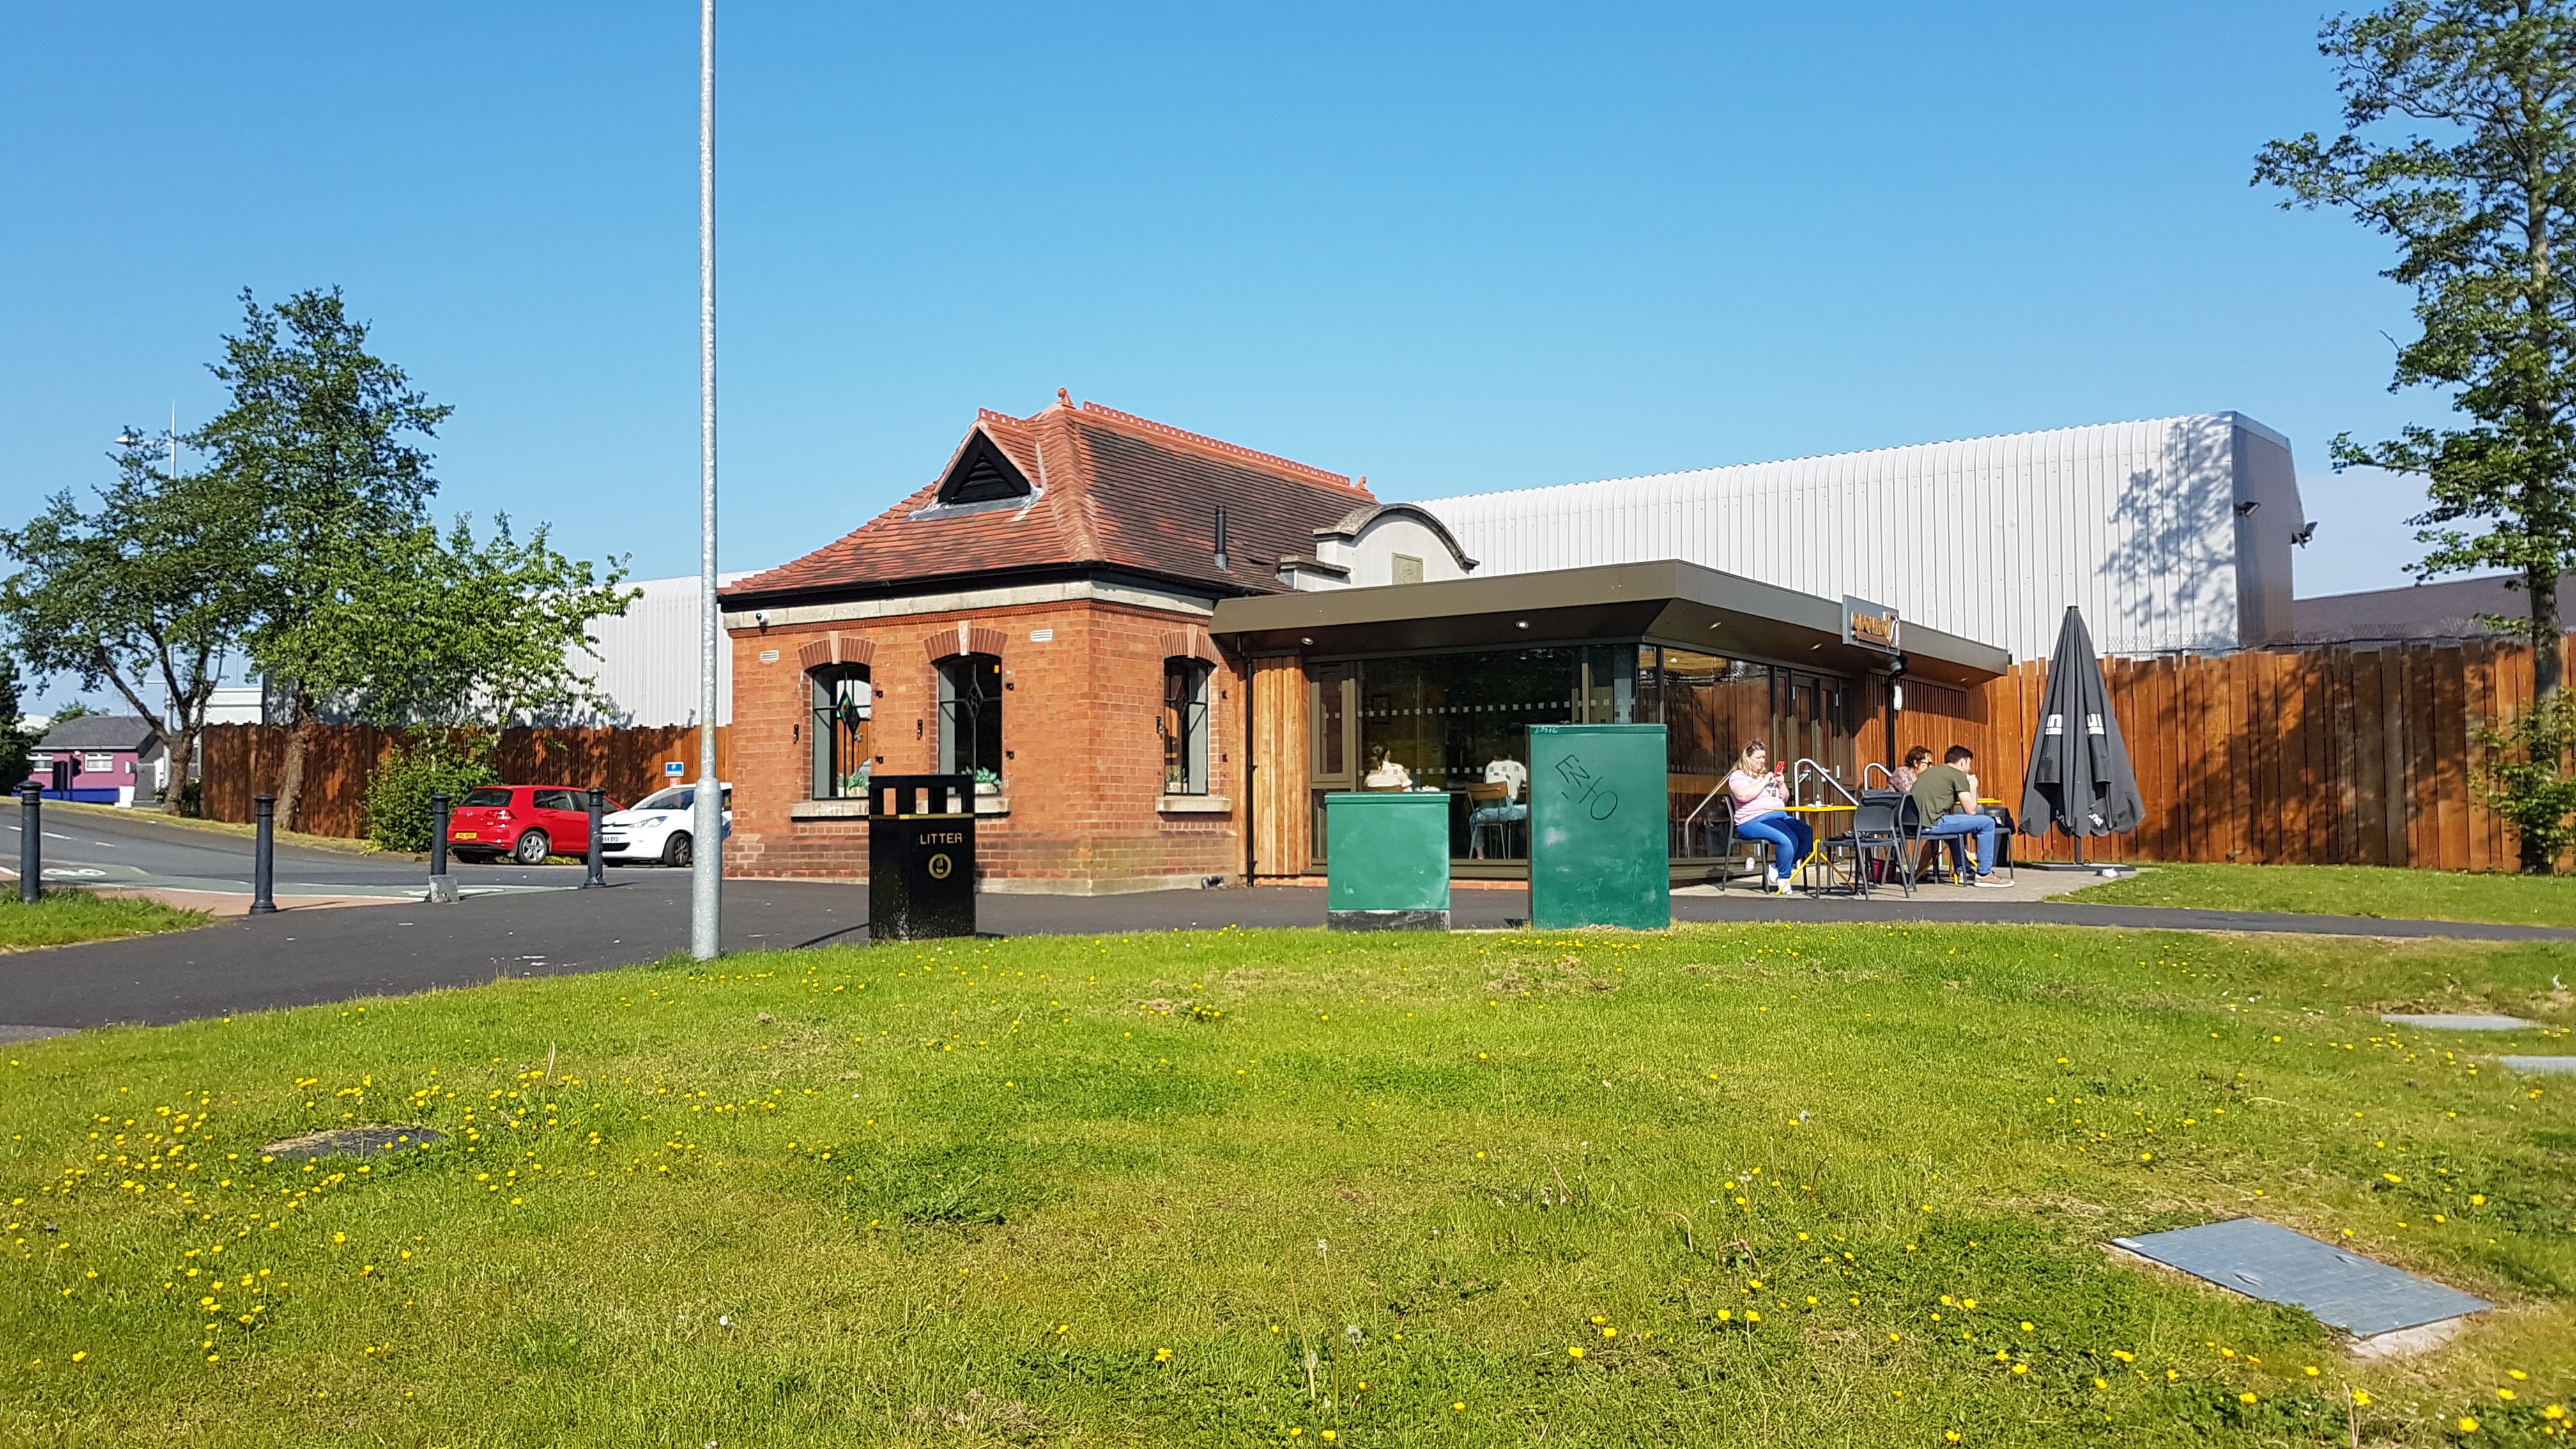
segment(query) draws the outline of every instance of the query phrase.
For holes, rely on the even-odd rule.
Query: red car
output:
[[[505,855],[524,865],[543,864],[551,854],[584,855],[588,849],[588,790],[569,786],[527,785],[495,786],[471,789],[451,813],[448,835],[449,852],[458,859],[490,861]],[[604,804],[604,813],[623,808],[611,799]]]

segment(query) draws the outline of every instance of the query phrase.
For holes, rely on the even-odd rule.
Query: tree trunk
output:
[[[276,829],[295,830],[304,779],[308,748],[317,719],[313,701],[300,685],[291,694],[290,722],[278,789],[274,816]]]
[[[159,808],[162,813],[184,817],[183,797],[188,780],[188,773],[201,727],[189,727],[177,731],[166,741],[170,784],[163,790]]]
[[[2548,570],[2532,569],[2526,571],[2525,585],[2529,595],[2532,639],[2534,649],[2535,697],[2537,703],[2547,704],[2561,690],[2563,669],[2562,634],[2557,596],[2558,578],[2554,563]]]

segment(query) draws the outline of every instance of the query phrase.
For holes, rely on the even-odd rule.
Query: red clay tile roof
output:
[[[1237,593],[1282,591],[1274,570],[1278,559],[1312,552],[1315,531],[1376,500],[1361,481],[1086,402],[1076,407],[1060,392],[1058,402],[1025,419],[980,409],[974,426],[935,481],[838,542],[720,591],[726,599],[873,588],[896,583],[1007,571],[1088,566],[1118,567]],[[1036,491],[1029,501],[937,509],[942,482],[977,448],[978,436],[990,442]],[[1227,510],[1229,568],[1219,571],[1214,556],[1214,512],[1221,503]]]

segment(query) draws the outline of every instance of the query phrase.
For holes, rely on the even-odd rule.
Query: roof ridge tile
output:
[[[1085,399],[1079,406],[1082,413],[1140,428],[1159,436],[1190,443],[1233,458],[1255,462],[1303,477],[1366,494],[1367,490],[1349,477],[1278,455],[1254,449],[1183,429]]]

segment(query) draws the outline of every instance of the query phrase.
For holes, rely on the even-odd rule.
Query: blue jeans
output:
[[[1959,862],[1960,874],[1966,874],[1965,837],[1974,837],[1977,849],[1976,871],[1979,876],[1989,875],[1997,858],[1997,821],[1983,814],[1951,813],[1922,828],[1921,835],[1927,839],[1944,839],[1950,841],[1950,849]]]
[[[1774,854],[1773,874],[1785,877],[1808,855],[1813,846],[1814,831],[1807,823],[1785,812],[1775,811],[1734,826],[1736,838],[1759,840],[1772,846]]]

